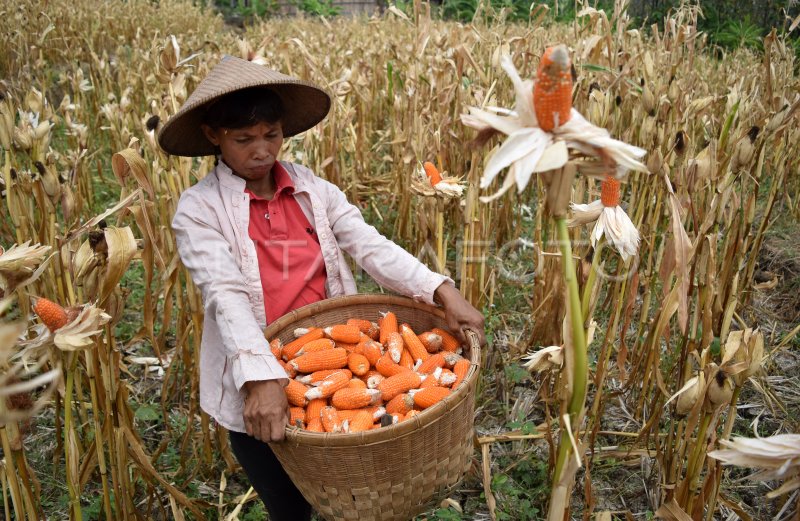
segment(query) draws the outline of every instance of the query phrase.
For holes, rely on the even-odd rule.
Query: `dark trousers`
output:
[[[251,484],[263,502],[269,514],[269,521],[310,521],[312,510],[310,505],[295,486],[271,450],[268,444],[260,441],[244,433],[229,431],[230,445],[235,456],[243,468]]]

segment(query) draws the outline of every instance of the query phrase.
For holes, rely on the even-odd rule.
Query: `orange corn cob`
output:
[[[381,397],[381,391],[374,389],[359,389],[345,388],[339,390],[334,393],[331,399],[331,405],[339,410],[350,409],[357,409],[369,406],[377,405]]]
[[[299,357],[305,354],[326,350],[333,349],[335,346],[333,341],[329,339],[324,338],[320,339],[314,340],[304,345],[295,353],[295,357]]]
[[[384,402],[388,402],[397,395],[419,387],[421,380],[419,376],[412,371],[407,371],[388,378],[382,381],[379,386]]]
[[[564,45],[547,48],[540,62],[533,93],[534,108],[539,126],[542,130],[549,132],[568,121],[571,117],[572,99],[572,81],[569,55],[567,49]]]
[[[427,331],[420,334],[418,338],[429,353],[436,353],[442,349],[442,337],[439,335],[431,331]]]
[[[372,339],[373,340],[378,340],[379,336],[379,329],[376,323],[367,320],[351,318],[347,322],[348,325],[354,325],[359,328],[360,332]]]
[[[411,327],[404,323],[400,328],[401,334],[406,347],[411,355],[414,361],[420,360],[424,361],[428,359],[430,355]]]
[[[325,399],[313,399],[315,400],[310,400],[306,408],[306,419],[309,423],[315,419],[320,419],[320,413],[322,409],[328,405],[327,400]]]
[[[355,416],[362,412],[367,412],[371,417],[375,421],[379,420],[386,412],[385,408],[380,406],[370,406],[365,408],[355,409],[337,410],[340,419],[352,421]]]
[[[455,364],[464,359],[461,355],[455,353],[447,352],[443,353],[445,358],[445,366],[449,368],[454,368]]]
[[[288,377],[290,378],[294,378],[297,374],[296,370],[290,365],[282,360],[278,360],[278,361],[285,371]]]
[[[347,386],[347,388],[358,389],[367,389],[367,385],[364,381],[359,378],[352,378],[349,382]]]
[[[301,407],[290,407],[290,415],[289,424],[292,426],[298,426],[297,422],[299,421],[301,424],[305,424],[306,420],[306,410]],[[299,425],[299,427],[304,428],[304,425]]]
[[[285,388],[285,392],[287,397],[288,402],[292,405],[300,407],[304,407],[307,405],[308,401],[305,395],[309,388],[298,381],[290,379],[288,384]]]
[[[321,418],[314,418],[308,421],[307,430],[311,432],[321,432],[319,433],[325,432],[324,428],[322,424]]]
[[[349,409],[341,410],[337,409],[337,414],[340,420],[346,420],[350,422],[360,413],[366,411],[366,409],[361,408],[359,409]]]
[[[342,432],[344,429],[343,421],[339,418],[337,410],[334,407],[328,406],[322,409],[321,416],[322,425],[326,433],[327,432]]]
[[[306,390],[305,397],[309,400],[331,397],[335,392],[348,386],[351,378],[342,372],[337,372],[330,375],[321,381],[315,384],[315,388]]]
[[[270,349],[273,355],[276,359],[281,360],[282,343],[279,338],[274,338],[270,343]]]
[[[439,381],[441,374],[442,370],[441,368],[437,368],[425,377],[420,385],[420,389],[440,385]]]
[[[380,322],[379,340],[382,345],[387,346],[388,339],[390,333],[394,332],[394,333],[398,332],[397,320],[396,315],[390,311],[384,314]]]
[[[605,179],[601,182],[601,202],[604,207],[615,207],[620,205],[620,181],[610,175],[606,175]]]
[[[293,359],[298,351],[307,343],[324,337],[324,332],[318,328],[314,328],[305,334],[291,342],[283,346],[282,355],[284,360],[288,361]]]
[[[359,376],[366,374],[369,370],[371,364],[370,363],[366,356],[356,353],[349,353],[347,365],[354,375]]]
[[[352,420],[349,421],[348,432],[354,433],[355,432],[360,432],[368,430],[372,428],[374,422],[372,416],[369,412],[365,411],[361,411],[354,416]]]
[[[399,363],[402,353],[404,347],[403,338],[401,334],[397,332],[392,332],[388,334],[386,342],[386,351],[390,354],[392,359],[395,363]]]
[[[442,345],[441,349],[445,351],[453,352],[457,351],[461,344],[458,339],[448,332],[442,329],[438,328],[434,328],[430,331],[438,335],[442,338]]]
[[[294,359],[289,362],[297,371],[307,373],[325,369],[333,369],[342,368],[347,365],[347,350],[340,348],[333,348],[302,355]]]
[[[432,372],[437,368],[442,368],[445,364],[445,357],[443,353],[437,353],[432,355],[426,360],[417,368],[417,372],[424,374],[428,374]]]
[[[407,420],[412,418],[421,412],[415,409],[413,409],[406,414],[404,419]]]
[[[387,351],[378,361],[375,365],[376,370],[382,375],[387,378],[402,372],[411,371],[406,367],[401,366],[392,360],[390,355]]]
[[[362,344],[362,353],[367,359],[370,365],[370,366],[374,366],[383,353],[380,344],[374,341],[368,341]]]
[[[433,163],[427,161],[423,163],[423,167],[428,178],[432,186],[434,186],[443,180],[439,171]]]
[[[379,387],[380,382],[386,378],[383,375],[376,371],[371,371],[368,374],[366,379],[367,387],[371,389],[375,389]]]
[[[326,335],[337,342],[356,344],[360,341],[361,336],[361,332],[357,326],[341,324],[323,329]]]
[[[313,372],[310,374],[297,377],[298,381],[304,384],[316,384],[322,381],[331,375],[340,372],[345,374],[348,381],[352,376],[352,372],[348,369],[332,369],[328,370],[322,370]]]
[[[356,344],[350,343],[336,342],[335,346],[346,349],[348,353],[352,353],[363,354],[363,344],[360,343]]]
[[[401,393],[388,402],[385,407],[387,413],[392,414],[407,414],[414,406],[413,398],[407,393]]]
[[[446,387],[451,387],[453,383],[457,380],[457,376],[451,370],[447,369],[442,369],[442,372],[439,378],[439,385]]]
[[[413,396],[415,406],[421,409],[425,409],[437,403],[447,396],[451,393],[450,389],[443,387],[436,386],[418,390]]]
[[[386,412],[385,408],[382,406],[372,406],[365,408],[372,416],[374,421],[378,421]]]
[[[413,358],[408,350],[404,348],[401,353],[399,364],[401,366],[408,369],[414,369],[415,362]]]
[[[457,389],[459,385],[463,382],[468,372],[470,366],[470,362],[466,359],[462,359],[457,362],[453,367],[453,371],[456,376],[456,381],[452,384],[452,389]]]
[[[372,376],[377,375],[375,374],[380,374],[377,370],[372,367],[371,367],[366,374],[360,376],[358,377],[364,381],[364,382],[368,382],[368,379]]]
[[[66,310],[59,304],[48,299],[40,297],[35,299],[32,308],[36,314],[51,332],[55,332],[68,323],[68,318]]]

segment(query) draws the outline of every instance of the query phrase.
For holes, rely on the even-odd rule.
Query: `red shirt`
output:
[[[255,243],[263,292],[267,322],[271,323],[290,311],[325,298],[326,272],[317,235],[294,197],[294,184],[283,166],[276,162],[271,170],[277,188],[272,200],[266,200],[245,189],[250,198],[249,236]]]

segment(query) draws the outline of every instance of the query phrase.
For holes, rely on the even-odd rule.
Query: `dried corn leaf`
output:
[[[690,287],[689,261],[691,257],[692,244],[683,226],[680,208],[680,204],[676,195],[671,191],[669,195],[673,236],[675,252],[675,261],[676,289],[678,289],[678,320],[682,332],[686,332],[688,321],[688,294]]]
[[[147,175],[147,167],[144,159],[136,149],[132,148],[128,148],[116,153],[112,157],[112,169],[121,187],[125,188],[127,176],[133,175],[140,188],[144,190],[149,195],[151,199],[155,198],[154,191]]]
[[[692,521],[692,519],[678,504],[674,498],[668,502],[663,504],[662,504],[655,514],[657,518],[666,520],[667,521]]]
[[[137,251],[137,244],[130,227],[119,228],[115,227],[107,227],[104,231],[105,240],[108,246],[108,256],[106,268],[102,281],[99,297],[99,302],[103,303],[115,288],[123,276],[128,267],[130,262]]]
[[[46,267],[49,260],[52,256],[45,258],[52,248],[38,244],[30,246],[30,240],[20,245],[15,245],[0,254],[0,287],[9,293],[18,288],[23,287],[37,280]]]
[[[174,499],[182,506],[192,512],[195,517],[202,520],[205,517],[187,496],[162,477],[152,465],[149,458],[145,452],[136,436],[133,434],[128,426],[121,426],[119,429],[128,445],[129,452],[141,471],[150,481],[154,481],[158,483],[167,490]]]
[[[72,240],[76,237],[85,233],[86,231],[95,227],[104,219],[122,209],[127,207],[136,199],[140,197],[141,189],[137,189],[115,205],[104,212],[94,217],[85,223],[79,228],[70,233],[65,240],[66,243]]]
[[[496,501],[491,489],[491,463],[489,450],[490,448],[490,444],[484,444],[482,447],[482,455],[483,487],[490,518],[492,521],[496,521]]]

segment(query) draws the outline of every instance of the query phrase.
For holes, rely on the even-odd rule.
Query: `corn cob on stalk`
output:
[[[533,102],[536,116],[540,129],[549,132],[570,120],[572,105],[572,81],[569,55],[565,45],[558,45],[547,49],[540,61],[533,93]]]
[[[67,311],[59,304],[43,297],[35,298],[32,309],[50,331],[54,332],[64,326],[68,323]]]

